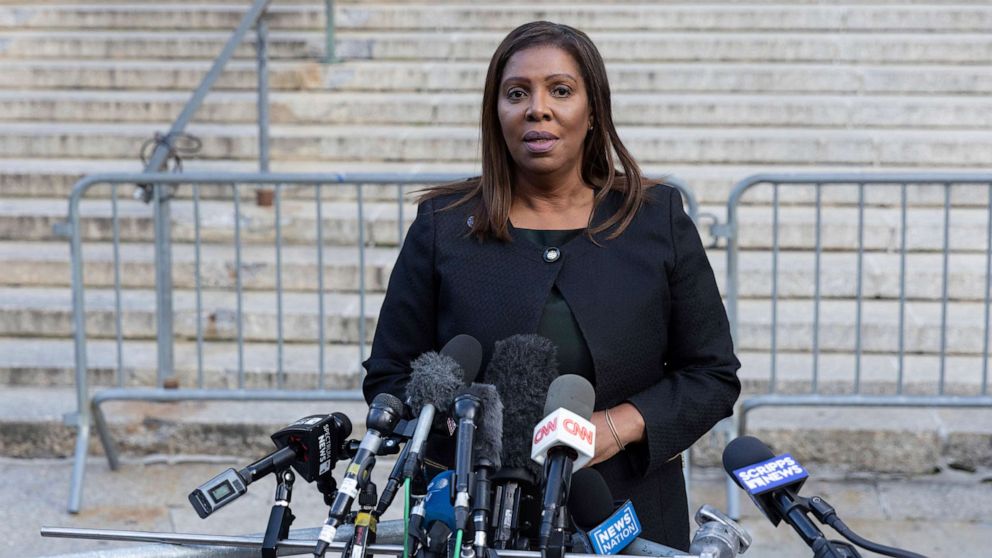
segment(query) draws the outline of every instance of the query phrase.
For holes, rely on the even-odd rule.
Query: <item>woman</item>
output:
[[[596,387],[596,467],[605,477],[616,499],[632,499],[644,527],[643,537],[685,550],[689,543],[688,513],[679,454],[731,411],[740,389],[725,310],[696,229],[683,210],[678,191],[664,185],[647,186],[614,128],[606,70],[597,49],[584,33],[564,25],[536,21],[512,30],[493,55],[486,78],[481,117],[483,171],[480,178],[432,189],[424,196],[389,282],[363,385],[367,400],[384,391],[402,395],[412,359],[463,332],[478,338],[489,358],[495,341],[521,333],[540,333],[558,345],[561,370],[586,376]]]

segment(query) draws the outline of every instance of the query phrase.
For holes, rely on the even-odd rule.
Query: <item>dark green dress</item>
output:
[[[587,343],[569,306],[556,284],[552,289],[544,307],[537,333],[553,342],[557,348],[558,361],[560,374],[575,374],[583,376],[595,386],[596,382],[593,362]],[[582,233],[584,229],[564,230],[543,230],[514,228],[526,239],[545,250],[559,248]]]

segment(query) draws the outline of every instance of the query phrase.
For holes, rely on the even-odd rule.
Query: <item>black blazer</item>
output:
[[[646,421],[646,442],[634,445],[598,466],[617,500],[632,499],[644,528],[642,536],[684,550],[688,548],[689,520],[679,455],[721,419],[731,414],[741,386],[735,374],[740,365],[734,354],[725,310],[696,228],[683,209],[681,198],[676,189],[661,184],[648,189],[648,200],[621,237],[606,241],[609,231],[597,235],[598,246],[583,234],[560,246],[561,257],[551,263],[544,260],[544,251],[510,229],[514,242],[479,241],[467,235],[471,203],[443,211],[456,197],[440,197],[421,203],[392,273],[376,330],[363,387],[367,401],[383,391],[402,397],[411,360],[424,352],[438,349],[456,335],[466,333],[478,339],[484,348],[483,371],[496,341],[518,333],[535,333],[552,285],[556,285],[569,305],[589,347],[596,373],[596,411],[628,401],[636,406]],[[598,208],[595,220],[605,219],[619,207],[622,195],[614,193]]]

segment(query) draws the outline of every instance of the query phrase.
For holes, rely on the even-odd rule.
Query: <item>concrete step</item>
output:
[[[64,201],[49,199],[14,198],[0,201],[0,236],[21,240],[54,240],[52,227],[66,218],[67,209]],[[357,246],[359,233],[356,203],[326,201],[321,203],[323,239],[325,246]],[[316,245],[318,235],[315,202],[308,200],[285,200],[280,207],[281,228],[284,244]],[[201,241],[207,243],[226,243],[232,246],[235,232],[233,203],[211,200],[200,201]],[[364,206],[366,245],[396,246],[398,235],[398,206],[394,203],[368,202]],[[118,205],[118,217],[121,237],[125,242],[153,240],[153,207],[137,200],[121,199]],[[262,207],[252,204],[243,204],[241,208],[241,239],[244,244],[261,244],[275,246],[275,207]],[[113,205],[107,200],[84,200],[80,206],[82,239],[105,241],[113,239]],[[172,204],[172,241],[179,243],[195,242],[196,210],[192,201],[174,200]],[[404,223],[411,223],[416,213],[415,206],[405,206]]]
[[[809,164],[901,166],[917,165],[928,169],[937,166],[985,167],[992,152],[992,134],[986,130],[831,130],[764,128],[736,128],[624,127],[619,131],[629,150],[644,164]],[[278,125],[271,127],[270,153],[273,160],[332,161],[346,160],[427,162],[439,160],[468,163],[478,159],[478,129],[474,126],[401,127],[397,126],[310,126]],[[142,144],[167,124],[27,123],[0,123],[0,157],[136,158]],[[187,131],[204,142],[195,158],[218,159],[255,159],[257,155],[257,127],[243,124],[194,124]]]
[[[481,3],[468,6],[460,4],[407,6],[396,4],[362,5],[337,5],[334,20],[336,29],[429,30],[482,30],[505,31],[525,22],[544,19],[564,23],[588,31],[644,30],[665,31],[747,31],[787,29],[830,32],[844,30],[953,32],[987,31],[992,25],[992,11],[986,6],[883,6],[845,5],[839,6],[733,5],[651,5],[647,3],[567,6],[552,4],[538,8],[528,5],[501,5]],[[201,29],[234,30],[245,11],[245,6],[205,3],[199,4],[145,4],[11,5],[0,8],[0,28],[61,29],[85,28],[106,29]],[[269,6],[267,21],[271,29],[323,29],[325,8],[318,3]]]
[[[666,33],[630,31],[590,33],[605,59],[620,62],[812,62],[950,64],[987,64],[992,57],[992,39],[985,33],[932,34],[855,32],[828,34],[744,32]],[[8,58],[99,58],[212,59],[219,53],[230,33],[217,31],[117,31],[103,36],[89,31],[5,31],[0,34],[1,53]],[[505,33],[464,31],[439,37],[433,32],[389,33],[342,31],[336,34],[336,54],[345,59],[407,60],[464,60],[487,61]],[[270,33],[269,52],[272,59],[316,59],[323,55],[325,39],[323,33],[274,31]],[[251,36],[237,50],[239,58],[254,57]]]
[[[951,300],[979,302],[985,299],[989,264],[987,255],[980,253],[958,253],[948,257],[948,293]],[[898,299],[900,291],[900,257],[898,253],[878,251],[864,254],[862,264],[862,296],[864,300]],[[911,300],[938,301],[942,299],[943,279],[942,255],[935,253],[909,253],[905,259],[905,297]],[[815,297],[815,254],[808,252],[782,252],[778,258],[777,295],[784,299],[807,299]],[[820,295],[832,299],[855,299],[857,295],[857,253],[852,252],[828,252],[821,255],[820,272]],[[771,297],[773,277],[771,252],[762,250],[743,252],[738,258],[739,297],[758,299]],[[711,248],[707,251],[721,291],[725,293],[726,271],[726,257],[724,251]]]
[[[106,405],[108,423],[120,450],[126,455],[174,454],[227,455],[264,455],[273,449],[269,435],[302,416],[341,410],[353,420],[353,437],[363,435],[367,406],[362,402],[291,403],[282,402],[220,403],[184,403],[166,404],[135,402],[114,402]],[[9,388],[0,397],[4,405],[0,417],[0,455],[25,457],[31,455],[38,457],[71,456],[75,430],[62,424],[62,414],[75,411],[75,392],[70,388]],[[94,437],[91,452],[99,447],[99,441]],[[31,435],[39,435],[43,437],[32,442]]]
[[[953,209],[950,216],[949,251],[985,252],[988,245],[988,211],[974,207]],[[895,251],[901,249],[902,223],[899,209],[892,207],[869,207],[864,210],[863,246],[870,251]],[[814,207],[784,207],[779,210],[778,245],[782,250],[809,250],[816,248],[816,211]],[[929,208],[907,209],[906,246],[909,251],[943,252],[944,220],[942,211]],[[849,250],[858,246],[858,207],[829,207],[821,210],[821,245],[824,250]],[[772,212],[770,208],[747,206],[739,209],[738,218],[741,224],[739,235],[740,246],[746,249],[769,249],[774,245]]]
[[[774,379],[771,372],[771,357],[767,351],[742,350],[737,353],[743,365],[739,373],[746,396],[765,394],[771,389],[784,394],[809,394],[816,377],[816,392],[827,395],[859,392],[866,394],[895,394],[899,389],[899,359],[895,354],[863,353],[858,373],[856,354],[852,351],[820,354],[814,374],[812,354],[784,351],[778,354]],[[0,337],[0,387],[47,387],[75,385],[75,348],[71,338],[31,337]],[[244,344],[244,386],[250,389],[275,388],[281,385],[288,389],[316,389],[319,384],[319,345],[311,342],[285,343],[283,347],[283,374],[279,374],[278,347],[276,343],[255,341]],[[93,386],[150,387],[156,385],[158,368],[156,346],[153,340],[124,339],[120,352],[121,378],[117,376],[118,356],[116,340],[96,338],[87,341],[87,380]],[[238,354],[235,342],[205,341],[203,347],[203,386],[210,388],[238,388]],[[360,363],[358,345],[327,344],[324,353],[325,374],[324,384],[327,389],[353,389],[359,386],[364,373]],[[902,392],[909,395],[934,395],[939,392],[940,356],[907,353],[903,359]],[[949,355],[945,361],[945,394],[974,395],[981,393],[983,382],[982,355]],[[199,387],[199,365],[195,341],[177,341],[174,346],[174,374],[180,388]]]
[[[985,305],[980,302],[953,301],[948,304],[946,340],[942,339],[942,318],[940,302],[908,301],[905,307],[905,322],[900,335],[898,300],[865,300],[862,307],[861,348],[866,352],[891,353],[898,350],[901,336],[904,344],[918,354],[939,354],[943,341],[949,354],[966,356],[983,355]],[[783,351],[809,351],[815,346],[826,352],[854,352],[858,335],[854,300],[821,300],[818,338],[814,338],[814,303],[810,300],[780,300],[777,305],[777,347]],[[67,337],[73,332],[70,294],[67,288],[1,287],[0,292],[0,336]],[[199,321],[207,340],[234,340],[237,335],[237,297],[233,291],[203,291]],[[317,294],[291,292],[283,294],[283,336],[288,341],[305,343],[319,339]],[[326,291],[324,297],[326,339],[333,343],[357,343],[359,338],[359,296]],[[156,330],[155,298],[152,290],[129,289],[121,293],[122,335],[128,339],[154,339]],[[277,341],[277,303],[275,293],[248,291],[243,294],[243,336],[249,341]],[[740,320],[737,346],[742,350],[768,350],[771,345],[772,308],[767,300],[747,299],[738,302]],[[115,338],[115,298],[111,289],[87,289],[85,301],[88,336],[95,338]],[[176,337],[186,340],[197,338],[196,299],[192,291],[176,290],[173,297]],[[366,338],[371,341],[383,295],[371,292],[366,296],[365,315]]]
[[[695,61],[688,63],[634,63],[610,60],[607,69],[614,92],[779,93],[844,94],[903,94],[974,95],[992,88],[992,72],[987,64],[964,65],[928,64],[917,60],[911,65],[846,64],[838,60],[828,64],[806,64],[760,61],[752,63]],[[269,66],[270,85],[274,90],[399,91],[468,92],[478,94],[485,80],[486,64],[481,62],[355,61],[333,64],[305,61],[272,60]],[[0,88],[19,89],[94,89],[177,90],[187,92],[196,88],[210,67],[210,62],[203,60],[172,61],[152,59],[135,60],[87,59],[72,55],[72,59],[0,59],[0,71],[5,76]],[[217,88],[253,91],[258,87],[254,61],[231,60],[218,81]]]
[[[70,283],[69,247],[66,242],[9,242],[0,242],[0,285],[23,287],[68,287]],[[949,259],[948,292],[952,300],[978,302],[984,301],[988,260],[983,253],[956,253]],[[895,299],[899,296],[900,256],[894,253],[872,252],[863,255],[863,299]],[[913,300],[942,300],[942,255],[933,253],[911,253],[906,256],[906,298]],[[820,296],[831,299],[854,299],[857,295],[857,257],[854,252],[822,254]],[[783,298],[812,298],[814,294],[814,253],[783,252],[779,256],[777,294]],[[284,291],[314,291],[318,289],[316,251],[313,246],[289,245],[282,250],[282,287]],[[324,288],[342,292],[357,292],[359,284],[357,248],[328,246],[324,250]],[[772,285],[771,253],[767,251],[747,251],[738,258],[740,278],[738,295],[743,298],[770,298]],[[155,288],[154,256],[151,244],[128,243],[120,246],[120,280],[124,288]],[[233,246],[206,244],[201,247],[201,286],[206,289],[234,289],[236,264]],[[245,290],[272,290],[276,288],[275,249],[269,246],[249,245],[242,250],[242,285]],[[114,286],[114,255],[110,243],[86,243],[84,276],[87,287],[110,288]],[[366,289],[371,292],[384,292],[397,252],[396,248],[372,248],[366,250]],[[178,289],[195,289],[195,246],[187,244],[173,244],[173,286]],[[721,291],[725,293],[726,255],[723,249],[710,248],[707,252]]]
[[[70,283],[69,247],[67,242],[0,242],[0,286],[36,286],[67,287]],[[281,283],[283,291],[318,291],[317,246],[283,246],[281,253],[282,272]],[[356,247],[324,246],[324,289],[345,292],[359,292],[359,255]],[[204,289],[236,289],[236,257],[232,246],[204,244],[200,252],[200,283]],[[241,278],[243,288],[251,291],[274,290],[277,284],[275,246],[248,245],[243,248],[241,256]],[[127,243],[118,247],[121,260],[120,278],[123,288],[155,288],[154,246],[144,243]],[[84,278],[87,286],[109,288],[114,287],[114,252],[111,243],[87,243],[85,250]],[[365,250],[365,288],[373,293],[384,291],[398,252],[396,248],[372,248]],[[194,244],[174,244],[172,252],[173,284],[176,289],[196,289],[196,252]]]
[[[36,59],[69,58],[100,59],[104,58],[117,59],[149,58],[156,59],[214,59],[219,54],[230,35],[230,31],[117,31],[97,34],[91,30],[81,31],[66,31],[8,30],[0,33],[0,54],[5,58]],[[295,32],[277,31],[270,33],[268,47],[269,56],[273,59],[319,59],[324,53],[323,34],[315,32]],[[342,37],[340,55],[349,58],[372,58],[367,40],[359,38],[346,39]],[[255,59],[254,36],[250,36],[236,50],[236,57]]]
[[[863,300],[860,336],[856,325],[857,313],[855,300],[821,300],[819,307],[819,327],[814,336],[816,307],[812,300],[779,300],[777,304],[777,349],[783,351],[812,351],[815,346],[825,352],[854,352],[859,336],[863,351],[882,353],[897,353],[900,346],[900,340],[916,354],[939,354],[943,340],[950,355],[982,355],[985,347],[984,339],[988,334],[984,321],[985,305],[979,302],[949,302],[947,309],[947,327],[942,339],[942,315],[940,302],[908,301],[905,306],[905,320],[901,334],[899,321],[900,305],[896,300]],[[738,313],[740,321],[735,344],[742,350],[767,350],[771,349],[772,309],[768,300],[739,300]]]
[[[768,351],[745,350],[737,353],[742,365],[739,373],[744,397],[774,393],[794,395],[816,393],[828,395],[860,393],[877,395],[901,393],[908,395],[939,395],[941,358],[937,355],[904,354],[902,361],[902,377],[900,381],[900,361],[897,354],[862,353],[859,369],[857,354],[853,351],[821,353],[815,364],[812,354],[805,352],[780,351],[775,359],[775,371],[772,375],[772,357]],[[944,362],[944,393],[965,396],[978,395],[992,386],[992,376],[983,376],[983,355],[947,356]]]
[[[51,228],[67,219],[65,201],[55,199],[11,198],[0,201],[0,236],[13,240],[56,240]],[[951,253],[985,253],[987,245],[988,210],[976,205],[972,203],[950,211],[949,248]],[[821,212],[820,247],[826,251],[849,251],[858,247],[858,208],[847,205],[832,206],[825,195]],[[868,251],[893,251],[902,249],[901,213],[899,207],[877,206],[864,209],[863,248]],[[814,250],[816,246],[816,209],[810,206],[786,206],[779,209],[778,245],[781,250]],[[915,207],[907,209],[906,249],[911,252],[939,252],[943,250],[943,210],[937,208]],[[313,246],[317,238],[316,208],[313,200],[283,200],[280,212],[283,243]],[[324,245],[355,246],[358,241],[357,204],[345,201],[326,201],[321,204]],[[768,250],[774,247],[772,209],[759,206],[743,206],[738,209],[739,244],[743,250]],[[369,202],[364,204],[364,227],[366,243],[373,246],[396,246],[399,232],[398,207],[395,203]],[[203,200],[200,204],[201,242],[234,244],[234,206],[229,201]],[[244,245],[257,244],[273,247],[275,240],[275,212],[273,207],[241,204],[241,240]],[[135,200],[121,199],[118,204],[120,238],[126,242],[151,241],[153,207]],[[86,241],[108,241],[113,239],[111,203],[107,200],[82,200],[80,207],[82,238]],[[195,207],[191,200],[172,201],[172,239],[177,243],[195,242]],[[416,215],[412,203],[403,207],[404,230]],[[700,212],[723,217],[723,207],[702,205]],[[703,223],[704,244],[713,241]]]
[[[0,386],[50,387],[75,385],[75,361],[74,344],[72,339],[7,337],[0,339]],[[282,386],[287,389],[317,389],[320,383],[319,373],[320,353],[317,343],[286,343],[283,347],[283,373],[280,377],[277,343],[252,342],[245,345],[243,355],[245,366],[243,385],[248,389],[267,389]],[[118,361],[117,346],[115,340],[91,339],[87,343],[87,378],[92,386],[116,387],[120,380],[125,387],[150,387],[156,385],[158,366],[155,341],[128,340],[121,346],[121,378],[117,377]],[[203,386],[212,389],[234,389],[238,387],[238,354],[236,343],[208,341],[203,344]],[[365,373],[360,364],[358,345],[327,344],[324,351],[325,389],[357,389]],[[200,386],[196,342],[181,341],[174,344],[174,377],[180,388],[192,388]]]
[[[140,173],[142,167],[137,160],[81,159],[43,159],[0,159],[0,183],[5,197],[68,198],[74,184],[85,175],[106,172]],[[711,205],[725,204],[734,183],[746,177],[761,173],[773,172],[786,174],[836,172],[871,174],[881,172],[920,172],[916,167],[889,166],[885,167],[771,165],[671,165],[643,164],[642,171],[649,177],[678,176],[687,183],[700,203]],[[424,162],[420,163],[343,161],[331,163],[312,161],[272,161],[272,170],[280,172],[346,173],[367,172],[398,173],[437,173],[477,177],[480,171],[476,163]],[[184,169],[190,171],[257,172],[258,164],[252,161],[216,161],[195,159],[184,161]],[[929,185],[907,186],[907,205],[911,207],[943,207],[944,187]],[[954,187],[952,201],[954,207],[988,207],[987,187],[958,185]],[[888,186],[868,186],[864,200],[867,206],[880,205],[894,206],[901,203],[901,189]],[[779,198],[782,204],[797,205],[816,203],[813,188],[802,186],[784,186],[779,189]],[[398,195],[396,185],[366,185],[361,189],[366,200],[395,201]],[[859,201],[855,188],[831,187],[826,195],[831,205],[857,205]],[[741,200],[744,205],[769,205],[774,197],[771,186],[759,185],[749,190]],[[232,199],[232,189],[228,186],[213,185],[200,187],[200,199]],[[355,200],[355,188],[330,187],[322,189],[321,196],[327,200]],[[312,188],[286,185],[281,190],[283,198],[314,199]],[[107,199],[112,194],[108,185],[95,185],[84,195],[88,199]],[[947,167],[930,167],[928,172],[967,173],[974,169]],[[181,199],[192,199],[192,185],[182,185],[174,194]],[[244,201],[255,204],[253,188],[245,187],[238,190]],[[418,185],[403,186],[406,199],[414,200]],[[124,199],[133,193],[132,186],[120,186],[118,195]],[[715,213],[725,219],[725,209],[719,208]]]
[[[361,6],[382,4],[407,8],[438,4],[451,5],[474,5],[475,0],[437,0],[428,4],[421,0],[341,0],[335,4]],[[135,0],[39,0],[34,4],[51,5],[59,5],[72,4],[113,6],[118,5],[133,5]],[[924,3],[918,0],[843,0],[837,4],[848,6],[900,5]],[[984,0],[927,0],[925,4],[960,6],[974,5],[985,6]],[[563,4],[570,5],[602,4],[602,0],[549,0],[544,4],[555,5]],[[628,5],[644,5],[643,0],[608,0],[607,4],[620,7]],[[180,6],[195,5],[203,5],[206,0],[169,0],[168,3]],[[783,4],[783,0],[750,0],[749,4],[758,6]],[[685,0],[658,0],[652,4],[676,6],[686,5]],[[293,0],[292,5],[308,5],[313,4],[322,5],[319,0]],[[240,4],[242,0],[210,0],[209,4]],[[0,0],[0,5],[23,5],[25,0]],[[820,0],[799,0],[787,4],[820,4]],[[509,0],[504,3],[510,5],[527,4],[527,0]],[[712,3],[733,6],[738,2],[724,0]]]
[[[0,176],[4,197],[54,198],[67,199],[76,183],[86,175],[101,173],[141,173],[144,167],[138,160],[78,159],[0,159]],[[346,161],[331,163],[311,162],[286,162],[274,161],[271,167],[272,172],[337,174],[374,173],[403,174],[454,174],[468,177],[479,174],[478,165],[440,162],[410,163]],[[184,161],[183,170],[190,172],[259,172],[258,163],[253,161],[216,161],[195,159]],[[363,184],[362,195],[364,200],[396,202],[399,195],[397,188],[402,187],[405,199],[413,200],[417,190],[426,185],[408,184]],[[313,186],[287,184],[279,186],[280,196],[284,199],[315,200],[315,195]],[[355,186],[328,186],[320,189],[321,200],[354,200],[358,198]],[[200,186],[199,193],[201,199],[233,200],[233,188],[227,185]],[[112,194],[111,186],[97,183],[85,192],[85,199],[109,199]],[[252,204],[256,203],[255,187],[245,186],[237,188],[242,200]],[[174,193],[176,198],[188,200],[194,197],[194,186],[182,184]],[[134,186],[121,184],[118,188],[119,199],[133,198]],[[276,190],[276,185],[264,185],[259,188]]]
[[[0,288],[3,295],[0,299],[0,336],[66,337],[72,334],[72,308],[69,288]],[[237,295],[230,291],[202,291],[202,313],[197,317],[196,297],[193,291],[175,290],[173,297],[175,336],[180,340],[196,340],[198,320],[206,339],[231,341],[237,339]],[[289,342],[313,342],[320,339],[319,312],[320,297],[314,293],[285,293],[282,298],[284,339]],[[329,343],[359,343],[360,299],[358,295],[326,291],[323,296],[325,315],[325,340]],[[277,342],[278,337],[277,297],[275,293],[247,291],[242,298],[244,340]],[[130,289],[121,294],[122,334],[126,339],[155,339],[157,328],[154,291]],[[87,289],[85,300],[87,335],[93,338],[115,338],[115,298],[112,289]],[[383,296],[377,292],[366,295],[365,322],[367,341],[371,341]]]
[[[851,472],[930,473],[952,463],[959,467],[987,467],[991,463],[989,414],[979,410],[921,409],[877,410],[845,409],[770,409],[757,411],[750,416],[751,432],[776,449],[790,452],[805,464],[826,463]],[[121,402],[106,405],[108,422],[120,450],[127,456],[158,454],[240,455],[257,456],[272,450],[268,435],[301,416],[339,410],[349,415],[354,425],[353,437],[361,436],[364,404],[206,403],[155,404],[138,402]],[[0,394],[0,455],[27,458],[71,456],[75,431],[61,423],[61,414],[75,410],[75,394],[69,389],[10,388]],[[723,445],[704,439],[694,446],[694,466],[717,466]],[[90,453],[98,453],[99,442],[93,439]]]
[[[985,129],[992,127],[992,102],[988,98],[953,96],[924,97],[825,95],[658,94],[620,93],[613,97],[613,118],[618,126],[735,127],[741,126],[818,128]],[[473,125],[478,122],[481,98],[475,94],[276,92],[270,96],[270,119],[273,124]],[[0,92],[0,112],[6,121],[109,122],[161,122],[176,117],[188,101],[189,93],[150,91],[102,91],[18,90]],[[211,93],[196,115],[197,123],[257,123],[257,95],[252,92],[219,91]]]

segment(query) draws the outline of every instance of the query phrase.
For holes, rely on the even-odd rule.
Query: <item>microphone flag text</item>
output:
[[[784,485],[791,484],[808,477],[808,473],[790,454],[788,453],[754,464],[732,471],[741,486],[745,488],[750,495],[756,495],[764,493]]]

